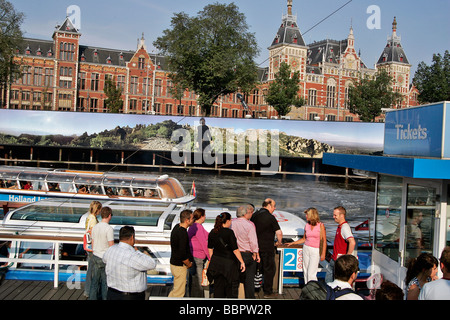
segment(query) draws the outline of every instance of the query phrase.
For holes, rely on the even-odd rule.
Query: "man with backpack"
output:
[[[352,288],[354,282],[357,277],[358,271],[358,259],[352,255],[341,255],[335,262],[335,266],[334,270],[335,280],[327,284],[324,284],[317,281],[309,281],[302,289],[300,300],[364,300],[361,296],[355,293]]]

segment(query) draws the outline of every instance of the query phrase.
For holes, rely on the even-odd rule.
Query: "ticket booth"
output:
[[[323,160],[324,164],[356,169],[377,173],[376,200],[374,211],[374,228],[371,273],[380,273],[387,279],[404,288],[404,281],[409,260],[417,256],[422,252],[429,252],[439,259],[443,248],[450,243],[450,207],[448,203],[450,196],[450,102],[442,102],[417,107],[386,112],[383,156],[336,154],[325,154]]]

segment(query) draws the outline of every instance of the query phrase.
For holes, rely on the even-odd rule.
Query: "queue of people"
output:
[[[255,298],[255,276],[258,265],[264,276],[264,298],[274,298],[273,281],[276,269],[275,262],[276,247],[282,243],[282,231],[274,215],[276,204],[273,199],[266,199],[263,203],[262,208],[255,212],[254,206],[249,204],[238,208],[234,220],[229,212],[223,212],[216,217],[213,229],[208,233],[202,225],[206,218],[205,210],[200,208],[194,211],[187,209],[180,212],[180,223],[175,226],[171,233],[171,251],[170,266],[174,281],[169,297],[181,298],[187,295],[191,297],[207,297],[206,292],[213,292],[214,298]],[[85,293],[91,300],[100,299],[144,299],[147,286],[146,272],[156,267],[156,262],[148,255],[141,252],[134,247],[135,241],[134,227],[121,227],[118,244],[114,244],[112,228],[109,224],[113,213],[109,207],[102,207],[99,202],[93,200],[85,229],[92,234],[92,253],[89,254]],[[352,289],[358,274],[358,260],[354,255],[355,241],[349,225],[346,221],[346,210],[342,207],[336,207],[333,212],[333,217],[338,226],[334,240],[333,253],[329,261],[325,260],[326,244],[326,230],[315,207],[305,210],[307,224],[302,238],[287,245],[303,244],[303,268],[305,284],[316,281],[319,263],[323,265],[326,272],[325,282],[336,291],[347,291],[336,300],[356,300],[369,299],[355,293]],[[390,300],[405,299],[410,300],[450,298],[450,247],[446,246],[438,261],[431,253],[423,253],[410,261],[405,281],[405,292],[390,281],[384,280],[371,299]],[[443,278],[437,279],[438,268],[442,270]],[[96,217],[97,213],[102,217],[99,223]]]

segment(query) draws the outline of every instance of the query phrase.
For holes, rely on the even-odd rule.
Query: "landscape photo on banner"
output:
[[[321,158],[324,152],[375,154],[383,151],[384,135],[384,123],[316,121],[267,119],[254,119],[199,117],[98,113],[16,110],[0,109],[0,145],[51,146],[58,147],[131,150],[148,150],[171,151],[179,149],[182,142],[184,150],[195,152],[198,147],[195,142],[205,140],[204,128],[208,128],[211,134],[207,138],[213,150],[219,153],[246,153],[261,152],[261,145],[267,144],[263,149],[274,152],[272,140],[277,139],[278,156],[309,158]]]

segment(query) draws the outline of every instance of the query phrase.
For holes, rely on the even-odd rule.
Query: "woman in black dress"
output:
[[[245,265],[237,245],[237,241],[234,232],[230,229],[231,223],[231,216],[228,212],[224,212],[216,217],[214,229],[210,233],[208,239],[208,248],[211,258],[207,273],[210,282],[214,282],[214,298],[238,298],[239,274],[245,271]]]

